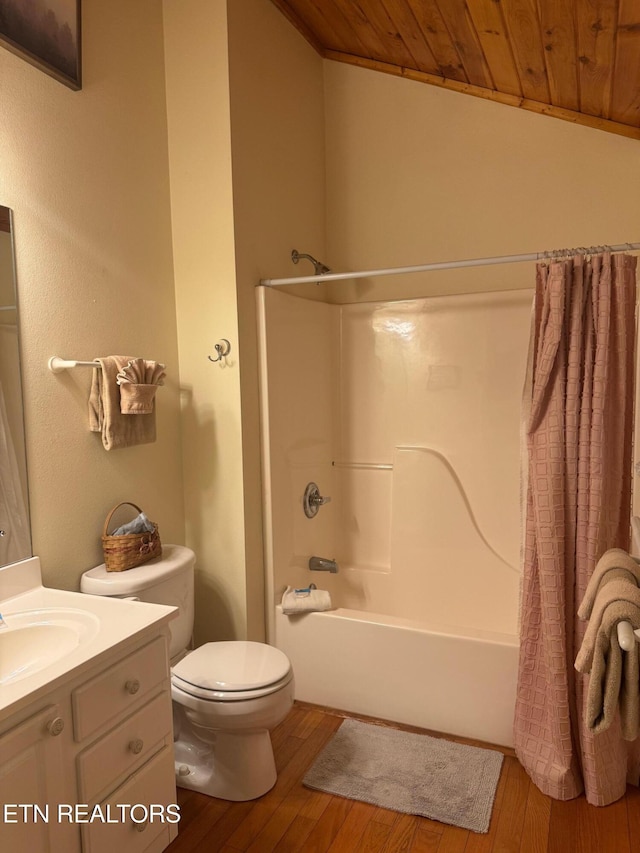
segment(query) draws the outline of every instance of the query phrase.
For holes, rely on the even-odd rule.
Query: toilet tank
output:
[[[194,616],[194,577],[195,553],[190,549],[180,545],[163,545],[161,556],[132,569],[120,572],[107,572],[104,563],[82,574],[81,591],[89,594],[123,598],[133,597],[142,601],[179,607],[179,614],[169,624],[171,634],[170,659],[174,659],[188,648],[192,635]]]

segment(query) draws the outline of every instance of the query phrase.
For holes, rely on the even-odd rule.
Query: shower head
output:
[[[314,266],[314,275],[322,275],[331,272],[330,268],[310,255],[305,253],[300,253],[294,249],[291,253],[291,258],[293,263],[296,264],[303,258],[309,260]]]

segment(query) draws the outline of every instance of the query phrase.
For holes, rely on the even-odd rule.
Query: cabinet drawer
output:
[[[79,755],[77,761],[81,801],[87,803],[93,801],[104,792],[107,785],[130,773],[143,764],[164,745],[172,743],[172,709],[169,691],[164,691],[93,745]]]
[[[109,668],[74,691],[72,696],[74,723],[74,736],[77,741],[81,741],[96,731],[113,718],[124,715],[141,704],[141,700],[150,696],[151,691],[156,691],[169,676],[166,643],[164,637],[158,637],[150,643]]]
[[[94,822],[82,825],[82,853],[113,853],[120,850],[129,853],[140,853],[149,849],[162,851],[177,834],[177,824],[164,822],[158,814],[158,807],[176,803],[173,746],[163,749],[101,804],[104,815],[111,814],[111,818],[117,822]],[[154,816],[145,823],[134,823],[127,808],[124,813],[124,820],[120,820],[120,805],[136,806],[133,813],[137,820],[142,820],[152,804],[156,807]]]

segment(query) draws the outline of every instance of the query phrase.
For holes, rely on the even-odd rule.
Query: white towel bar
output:
[[[97,361],[68,360],[55,356],[51,356],[48,361],[48,367],[51,372],[58,373],[77,367],[88,367],[96,369],[102,369],[101,363]],[[166,366],[158,361],[158,367],[164,370]]]
[[[71,368],[80,367],[89,367],[101,369],[101,365],[99,362],[91,361],[67,360],[53,355],[48,361],[48,367],[51,372],[55,373],[59,373]]]

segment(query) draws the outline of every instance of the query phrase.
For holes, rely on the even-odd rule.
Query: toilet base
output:
[[[237,734],[233,733],[215,732],[215,743],[206,743],[198,739],[189,725],[182,727],[179,739],[174,742],[176,779],[177,786],[198,791],[209,796],[231,801],[245,801],[255,799],[268,792],[275,784],[277,776],[271,740],[268,730]]]

